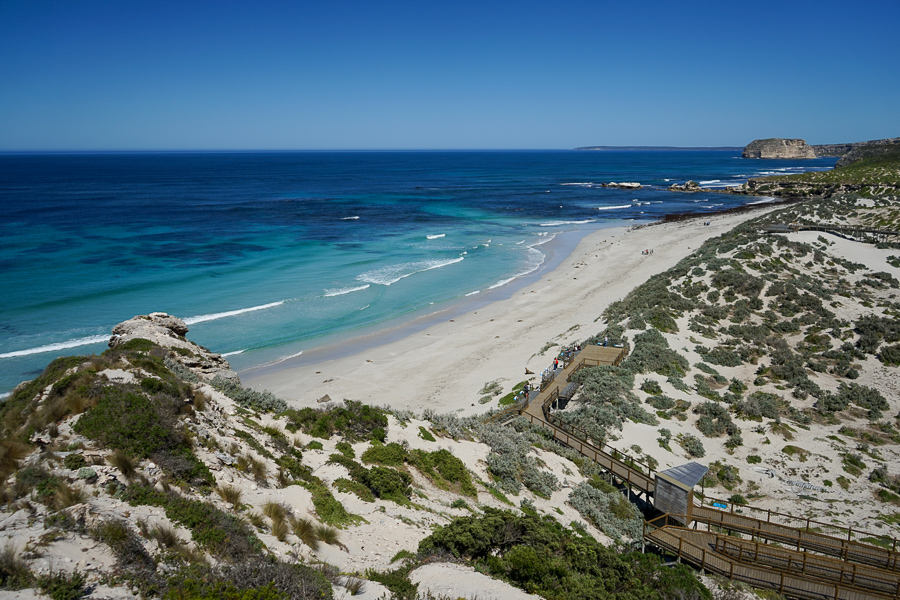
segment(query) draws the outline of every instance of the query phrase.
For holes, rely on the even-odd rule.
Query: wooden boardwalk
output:
[[[739,512],[719,510],[702,504],[693,507],[691,516],[665,514],[644,523],[644,542],[653,545],[702,570],[711,572],[758,587],[775,589],[785,596],[805,600],[900,600],[900,549],[893,539],[890,549],[869,544],[852,538],[871,535],[852,529],[747,506],[739,507],[740,512],[760,514],[764,519]],[[574,427],[565,425],[551,413],[562,395],[572,392],[572,376],[580,369],[591,366],[620,364],[626,354],[625,349],[588,346],[557,371],[554,377],[523,402],[493,416],[490,420],[501,422],[520,415],[536,425],[549,430],[555,439],[585,456],[634,491],[645,494],[648,501],[654,496],[656,472],[648,466]]]
[[[887,241],[893,237],[900,236],[900,231],[876,229],[861,227],[855,227],[824,224],[795,223],[785,224],[774,224],[766,226],[763,231],[767,233],[789,233],[797,231],[820,231],[854,236],[856,238],[871,238],[877,241]]]
[[[900,597],[900,577],[898,573],[855,564],[851,562],[822,557],[806,552],[800,552],[723,535],[667,524],[669,514],[645,523],[644,540],[670,553],[679,560],[690,564],[704,571],[711,572],[761,588],[771,588],[786,596],[806,600],[879,600]]]

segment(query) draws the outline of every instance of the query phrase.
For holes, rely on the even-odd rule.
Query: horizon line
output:
[[[201,148],[193,149],[0,149],[0,155],[21,154],[75,154],[180,153],[284,153],[329,152],[340,153],[395,152],[399,153],[414,152],[565,152],[598,149],[617,149],[624,150],[647,149],[670,150],[730,150],[741,149],[745,146],[682,146],[660,145],[594,145],[565,148],[397,148],[351,148],[329,149],[268,149],[260,148],[208,149]]]

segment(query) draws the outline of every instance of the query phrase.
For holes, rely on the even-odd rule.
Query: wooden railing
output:
[[[614,452],[619,452],[604,444],[595,445],[578,436],[571,435],[562,428],[544,419],[540,419],[527,411],[524,415],[531,422],[550,430],[555,439],[575,450],[630,486],[649,494],[653,493],[655,485],[655,472],[645,465],[641,465],[648,471],[646,474],[607,452],[602,448],[609,448]]]
[[[896,594],[863,588],[843,582],[824,581],[819,577],[811,577],[783,571],[767,566],[762,567],[737,561],[716,551],[714,544],[694,541],[715,538],[712,534],[698,532],[668,524],[669,520],[686,519],[683,515],[666,515],[644,522],[644,539],[671,553],[681,561],[687,562],[703,570],[748,583],[754,586],[776,589],[781,594],[806,600],[847,600],[896,599]]]
[[[706,497],[699,499],[699,505],[714,510],[736,514],[768,523],[775,523],[796,529],[819,533],[832,537],[845,539],[851,542],[854,538],[879,539],[886,545],[886,549],[893,552],[900,552],[900,540],[892,537],[816,520],[805,517],[801,517],[750,505],[737,505],[730,501]],[[716,503],[729,507],[726,512],[712,503]],[[833,536],[830,532],[834,532]]]
[[[749,535],[756,539],[763,539],[789,545],[798,550],[802,549],[846,560],[874,566],[885,570],[896,571],[900,570],[900,554],[891,550],[857,541],[839,538],[808,530],[799,529],[777,523],[764,521],[735,513],[731,513],[705,507],[695,507],[692,512],[692,519],[697,522],[727,530]]]
[[[807,552],[798,552],[776,547],[757,541],[751,541],[726,536],[716,535],[714,550],[722,554],[727,554],[739,562],[750,562],[767,566],[774,569],[788,573],[798,573],[811,577],[821,578],[856,587],[875,591],[900,598],[900,577],[898,573],[829,557],[818,556]]]

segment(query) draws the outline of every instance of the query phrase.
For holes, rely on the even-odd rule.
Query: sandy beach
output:
[[[553,361],[554,351],[539,352],[549,343],[563,345],[582,340],[603,329],[601,315],[604,309],[653,275],[667,270],[710,238],[725,233],[741,223],[775,207],[765,205],[755,210],[641,226],[604,229],[588,234],[558,266],[511,297],[439,322],[426,329],[388,343],[353,353],[351,343],[348,354],[336,359],[273,371],[240,373],[245,386],[268,390],[297,407],[314,405],[326,395],[335,402],[345,399],[419,412],[427,408],[441,413],[454,412],[464,415],[480,413],[497,404],[479,405],[479,392],[486,382],[499,380],[505,392],[524,379],[534,380]],[[525,375],[526,368],[537,375]]]

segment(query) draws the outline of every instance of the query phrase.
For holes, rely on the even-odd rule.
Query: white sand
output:
[[[775,207],[762,207],[758,210],[710,217],[710,227],[695,219],[631,229],[624,227],[600,230],[585,237],[567,259],[537,282],[516,292],[512,297],[437,324],[401,339],[341,358],[261,375],[250,372],[241,375],[246,386],[267,389],[295,406],[314,406],[317,399],[327,394],[334,400],[350,399],[376,405],[418,411],[430,408],[440,413],[458,411],[464,415],[483,412],[492,405],[479,405],[479,391],[487,381],[501,380],[505,392],[524,379],[526,368],[538,374],[549,365],[555,353],[551,349],[543,355],[535,354],[549,342],[563,345],[587,338],[603,329],[601,314],[610,303],[621,298],[650,277],[673,266],[709,238],[725,233],[744,221]],[[653,249],[653,255],[642,255],[643,249]]]

